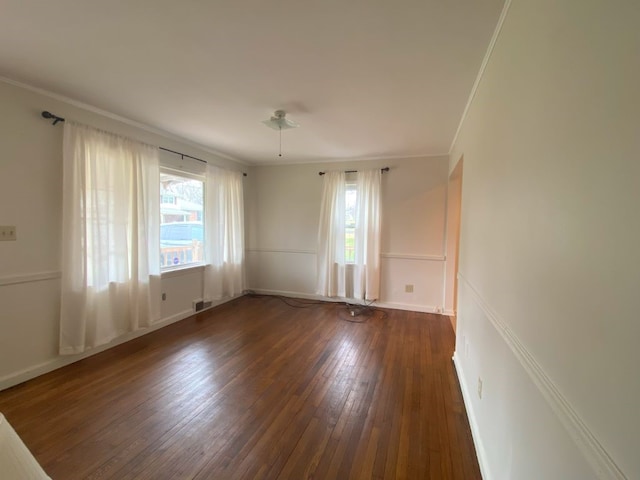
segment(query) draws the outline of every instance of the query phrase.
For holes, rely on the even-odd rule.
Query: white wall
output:
[[[586,2],[582,0],[513,0],[477,91],[451,154],[452,162],[464,155],[458,332],[455,357],[486,479],[538,479],[640,478],[639,352],[640,218],[640,177],[639,92],[640,10],[636,1]],[[478,376],[484,380],[482,400],[477,393]]]
[[[322,187],[322,177],[318,176],[319,171],[338,169],[347,170],[390,166],[391,171],[382,176],[382,227],[381,304],[391,307],[424,311],[435,311],[443,306],[444,255],[443,250],[448,156],[351,162],[336,164],[304,164],[255,167],[251,181],[252,196],[248,210],[248,269],[249,287],[258,291],[304,296],[314,296],[316,287],[316,249]],[[405,284],[414,284],[414,293],[405,293]]]
[[[0,117],[0,225],[17,225],[17,242],[0,242],[0,389],[4,388],[77,358],[57,357],[59,318],[62,176],[62,125],[52,126],[50,122],[40,117],[41,110],[49,110],[58,115],[157,145],[186,153],[212,162],[218,165],[247,171],[246,167],[216,156],[170,136],[153,133],[78,107],[64,101],[0,81],[0,103],[2,110]],[[202,296],[202,271],[196,269],[163,277],[163,289],[168,298],[162,305],[162,319],[157,326],[183,318],[191,313],[192,301]]]

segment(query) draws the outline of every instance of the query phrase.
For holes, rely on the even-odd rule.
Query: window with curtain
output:
[[[61,354],[74,354],[104,344],[125,333],[150,325],[160,317],[159,206],[160,195],[158,151],[156,147],[86,126],[67,121],[64,126],[63,155],[63,234],[60,342],[59,350]]]
[[[242,173],[208,165],[206,175],[205,214],[205,244],[204,299],[213,300],[232,297],[243,293],[245,285],[243,177]]]
[[[323,178],[323,188],[318,239],[318,279],[317,294],[329,297],[345,297],[366,300],[376,300],[379,296],[380,272],[380,195],[381,173],[380,169],[357,171],[355,181],[347,181],[345,172],[326,172]]]

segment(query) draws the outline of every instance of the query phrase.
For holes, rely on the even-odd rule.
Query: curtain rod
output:
[[[60,122],[64,122],[66,119],[53,114],[48,111],[42,111],[41,116],[46,119],[53,119],[52,125],[55,125]],[[157,147],[160,149],[174,154],[179,155],[183,158],[185,157],[193,159],[204,163],[208,163],[207,161],[193,156],[162,147]],[[243,172],[243,176],[247,177],[247,173]]]
[[[43,118],[48,119],[53,119],[53,123],[51,124],[55,125],[59,122],[63,122],[66,120],[63,118],[55,115],[47,111],[42,111],[41,115],[42,115]]]
[[[205,160],[186,154],[166,148],[162,147],[157,147],[161,150],[169,152],[174,154],[179,155],[183,158],[186,157],[207,164],[209,163]],[[246,177],[247,173],[243,172],[243,176]]]
[[[385,167],[380,169],[381,171],[381,173],[388,172],[389,172],[390,168],[391,167]],[[357,170],[348,170],[343,173],[356,173],[359,171]],[[319,174],[320,176],[325,175],[326,172],[322,171],[320,171]]]

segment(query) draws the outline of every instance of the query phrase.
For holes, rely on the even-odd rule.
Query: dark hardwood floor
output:
[[[393,310],[378,312],[363,323],[350,323],[343,307],[327,304],[294,309],[274,297],[243,297],[0,393],[0,409],[52,479],[350,479],[481,479],[459,386],[451,360],[455,337],[447,317]]]

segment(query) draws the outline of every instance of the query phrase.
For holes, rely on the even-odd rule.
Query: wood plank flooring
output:
[[[0,393],[0,409],[53,480],[91,479],[481,479],[464,406],[452,362],[454,336],[449,319],[428,314],[391,310],[378,312],[363,323],[349,323],[344,307],[328,304],[292,308],[275,297],[243,297]]]

